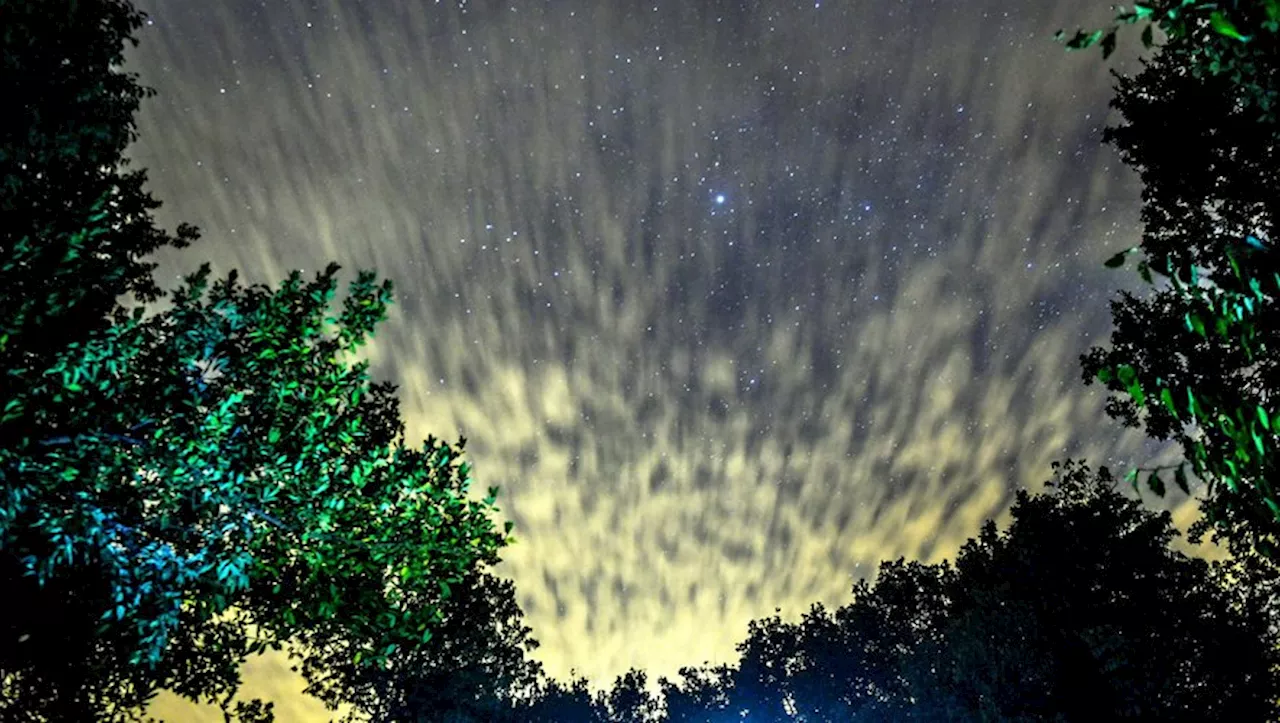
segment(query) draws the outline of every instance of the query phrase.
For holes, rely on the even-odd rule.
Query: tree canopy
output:
[[[901,560],[882,563],[875,583],[858,582],[853,602],[831,613],[818,603],[796,624],[776,616],[752,623],[736,667],[682,671],[683,684],[664,681],[673,721],[724,721],[746,711],[751,721],[842,721],[1113,720],[1123,718],[1176,721],[1275,719],[1278,692],[1276,638],[1259,596],[1242,593],[1223,579],[1231,565],[1190,558],[1168,547],[1176,533],[1167,512],[1156,513],[1119,493],[1107,467],[1095,471],[1068,459],[1043,495],[1018,492],[1010,528],[1000,533],[992,521],[962,549],[955,562],[929,565]]]
[[[343,702],[355,708],[345,721],[369,720],[408,723],[432,721],[522,721],[515,713],[535,696],[547,697],[537,689],[545,681],[541,665],[527,656],[539,646],[523,623],[513,583],[476,568],[451,587],[451,595],[441,621],[427,643],[388,655],[388,666],[373,668],[354,664],[359,649],[349,645],[332,646],[301,670],[310,683],[307,692],[334,706]]]
[[[1,0],[0,90],[15,110],[0,121],[0,355],[5,363],[0,440],[0,578],[13,604],[0,624],[0,676],[6,686],[0,709],[6,720],[113,720],[129,718],[160,689],[227,705],[239,684],[239,665],[252,653],[289,643],[308,662],[340,647],[359,665],[378,667],[393,652],[428,644],[456,585],[481,565],[494,563],[512,528],[494,529],[495,490],[482,502],[469,499],[470,469],[461,459],[465,438],[453,446],[429,438],[419,449],[406,445],[393,385],[373,384],[356,354],[385,315],[393,287],[367,271],[358,274],[337,314],[326,315],[337,291],[336,263],[306,283],[296,271],[278,287],[240,285],[235,272],[212,284],[207,263],[170,294],[169,308],[146,308],[162,297],[144,257],[162,246],[184,247],[199,235],[186,225],[173,237],[155,228],[149,212],[160,205],[143,190],[144,173],[124,173],[123,149],[135,135],[132,115],[147,91],[115,68],[143,17],[127,0],[87,0],[58,4]],[[271,717],[266,707],[240,707],[245,718]],[[128,311],[116,298],[125,293],[144,303]]]
[[[581,679],[568,686],[545,680],[509,717],[405,718],[438,721],[522,720],[573,723],[669,723],[903,721],[1276,720],[1280,678],[1280,642],[1263,594],[1236,584],[1238,562],[1193,559],[1169,546],[1176,534],[1168,512],[1154,512],[1120,492],[1110,470],[1067,459],[1039,495],[1018,491],[1009,527],[1002,532],[989,520],[953,561],[930,565],[900,559],[883,563],[874,582],[858,581],[851,603],[832,611],[817,603],[794,624],[776,615],[751,622],[735,665],[684,667],[675,680],[660,678],[656,697],[647,689],[644,671],[632,670],[592,697]]]
[[[1265,0],[1217,6],[1169,3],[1117,13],[1121,22],[1136,22],[1139,16],[1162,25],[1170,37],[1134,77],[1119,76],[1112,104],[1127,122],[1106,130],[1103,136],[1142,177],[1142,243],[1113,256],[1106,265],[1119,268],[1130,253],[1143,253],[1135,269],[1153,289],[1146,296],[1124,293],[1111,304],[1114,323],[1110,349],[1094,348],[1081,357],[1084,382],[1101,381],[1111,391],[1106,412],[1129,427],[1144,427],[1150,437],[1180,442],[1187,462],[1172,468],[1135,470],[1132,479],[1146,471],[1148,488],[1162,496],[1171,483],[1189,493],[1194,478],[1206,482],[1205,516],[1193,529],[1195,541],[1210,529],[1239,557],[1253,556],[1258,570],[1274,567],[1280,526],[1280,497],[1276,493],[1277,410],[1273,393],[1280,381],[1275,362],[1280,271],[1275,250],[1280,209],[1280,125],[1274,113],[1280,86],[1280,1]],[[1078,33],[1069,46],[1087,47],[1092,36]]]
[[[244,721],[270,721],[272,708],[257,700],[230,706],[247,656],[288,645],[315,695],[378,721],[596,722],[852,720],[1274,720],[1278,688],[1273,555],[1280,527],[1275,481],[1275,334],[1277,185],[1275,100],[1280,0],[1204,5],[1175,0],[1120,11],[1117,22],[1159,24],[1170,39],[1135,78],[1120,78],[1114,105],[1128,122],[1104,136],[1144,178],[1142,274],[1170,282],[1146,299],[1129,293],[1113,304],[1113,348],[1083,355],[1084,377],[1108,385],[1108,414],[1161,439],[1179,439],[1189,460],[1169,480],[1189,492],[1191,474],[1209,484],[1206,521],[1230,541],[1234,560],[1208,563],[1171,550],[1171,519],[1119,494],[1109,470],[1066,461],[1044,495],[1019,491],[1006,532],[988,522],[951,563],[884,562],[875,581],[856,584],[852,603],[830,612],[817,603],[795,624],[775,616],[751,622],[735,665],[684,669],[652,694],[644,671],[631,670],[594,696],[583,679],[555,682],[528,656],[538,645],[523,624],[512,584],[485,572],[511,538],[491,520],[498,490],[472,500],[465,442],[407,444],[393,385],[373,383],[358,354],[385,316],[394,288],[370,271],[359,271],[336,311],[337,264],[306,280],[296,271],[278,285],[242,285],[234,271],[216,282],[207,263],[166,294],[154,282],[148,254],[198,241],[196,228],[156,229],[144,171],[128,171],[123,149],[137,136],[132,115],[150,91],[116,68],[144,17],[128,0],[0,1],[0,89],[14,111],[0,115],[0,361],[0,578],[12,604],[0,625],[0,716],[7,720],[127,720],[161,689],[221,706]],[[1115,30],[1076,34],[1068,46],[1115,49]],[[1162,470],[1151,470],[1147,486],[1163,495]]]

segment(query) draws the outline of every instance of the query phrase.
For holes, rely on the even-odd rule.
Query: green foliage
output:
[[[1115,19],[1110,28],[1087,32],[1079,30],[1068,39],[1061,29],[1053,36],[1069,50],[1083,50],[1098,44],[1102,50],[1104,60],[1114,53],[1119,26],[1146,22],[1141,38],[1143,47],[1149,49],[1154,46],[1153,28],[1158,25],[1170,40],[1164,50],[1187,53],[1190,71],[1196,79],[1206,74],[1226,76],[1241,92],[1240,98],[1246,107],[1252,106],[1259,110],[1258,120],[1270,123],[1276,122],[1277,95],[1273,72],[1280,26],[1280,0],[1231,0],[1221,3],[1192,0],[1155,0],[1126,9],[1123,5],[1115,6]]]
[[[128,662],[159,669],[180,627],[200,626],[235,606],[260,633],[250,652],[293,638],[317,650],[346,641],[367,665],[380,665],[390,653],[428,641],[453,584],[477,563],[493,563],[506,539],[489,520],[493,497],[482,503],[465,498],[471,481],[466,463],[454,465],[462,451],[429,438],[421,450],[405,449],[392,387],[369,384],[366,362],[350,365],[341,359],[358,349],[384,315],[391,291],[389,282],[377,286],[371,273],[359,274],[337,319],[320,318],[334,293],[336,264],[305,286],[295,272],[276,293],[262,286],[240,288],[233,273],[206,296],[208,267],[187,278],[170,311],[112,327],[83,344],[73,344],[45,371],[27,376],[14,408],[22,411],[2,427],[12,444],[0,452],[0,468],[9,502],[0,512],[0,545],[19,560],[36,588],[85,568],[111,585],[102,605],[100,633],[124,626],[140,640]],[[61,418],[56,436],[44,421],[55,413]]]
[[[384,666],[370,667],[361,664],[362,651],[349,643],[331,646],[300,668],[309,685],[307,692],[330,705],[350,704],[354,711],[344,720],[350,723],[360,720],[377,722],[482,721],[519,720],[517,712],[536,692],[542,673],[541,665],[526,656],[539,646],[523,623],[512,583],[475,569],[451,587],[451,597],[430,639],[424,644],[395,651]]]
[[[1134,78],[1121,77],[1113,103],[1129,124],[1105,130],[1104,140],[1117,146],[1125,162],[1140,171],[1144,185],[1144,242],[1106,260],[1106,267],[1120,267],[1128,253],[1144,252],[1137,271],[1153,291],[1146,299],[1125,293],[1111,305],[1115,327],[1110,350],[1094,349],[1082,357],[1084,382],[1100,381],[1116,394],[1108,399],[1107,414],[1158,439],[1177,439],[1187,461],[1173,468],[1138,469],[1130,476],[1135,486],[1145,473],[1148,488],[1162,496],[1167,486],[1159,473],[1174,469],[1174,483],[1188,493],[1188,468],[1208,486],[1204,518],[1192,529],[1195,540],[1211,527],[1238,555],[1250,550],[1273,557],[1280,529],[1280,500],[1274,491],[1276,436],[1270,425],[1279,379],[1272,352],[1277,342],[1274,303],[1280,289],[1280,272],[1270,241],[1276,239],[1280,174],[1275,147],[1280,141],[1273,105],[1280,79],[1280,50],[1277,45],[1280,0],[1212,5],[1185,2],[1154,6],[1139,19],[1121,7],[1117,22],[1159,21],[1171,38]],[[1258,119],[1245,117],[1250,102],[1267,111]],[[1177,152],[1170,152],[1169,139],[1177,138]],[[1083,40],[1068,47],[1088,47]]]
[[[342,647],[366,670],[430,643],[462,581],[511,539],[492,522],[497,489],[482,502],[469,499],[470,467],[461,459],[466,439],[453,446],[429,438],[418,450],[405,445],[394,386],[370,383],[367,364],[353,359],[384,317],[393,287],[370,272],[359,272],[335,316],[327,315],[337,288],[335,263],[308,282],[295,272],[277,288],[239,285],[235,272],[212,284],[207,263],[171,293],[171,307],[152,315],[118,306],[117,296],[130,293],[145,304],[161,297],[141,257],[163,246],[182,247],[197,237],[186,225],[172,238],[153,227],[149,211],[160,205],[142,191],[143,173],[121,174],[123,148],[134,138],[132,115],[145,91],[111,67],[122,62],[121,47],[144,18],[127,0],[38,3],[0,0],[4,25],[0,87],[15,112],[0,114],[0,351],[6,373],[0,383],[0,574],[12,604],[0,626],[1,717],[7,720],[118,720],[134,717],[159,688],[229,707],[239,683],[238,667],[249,655],[297,641],[296,654],[309,664]],[[241,720],[269,720],[271,707],[252,702],[236,706]]]
[[[133,117],[141,100],[154,92],[137,84],[135,75],[112,69],[123,63],[123,45],[141,25],[144,15],[127,3],[92,0],[77,3],[0,0],[4,32],[0,42],[0,91],[5,99],[5,112],[0,114],[0,259],[0,324],[0,367],[9,369],[105,326],[110,315],[121,312],[116,299],[126,293],[143,302],[154,301],[161,295],[150,274],[155,266],[140,259],[164,247],[183,248],[197,237],[196,228],[183,224],[172,237],[154,227],[151,212],[161,204],[142,189],[144,171],[125,172],[124,148],[137,137]]]

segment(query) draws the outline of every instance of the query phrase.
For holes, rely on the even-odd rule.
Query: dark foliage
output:
[[[1280,219],[1280,123],[1260,118],[1256,98],[1280,98],[1280,61],[1275,24],[1280,4],[1245,3],[1231,12],[1235,18],[1253,17],[1250,43],[1242,43],[1205,19],[1197,33],[1169,41],[1132,78],[1119,75],[1112,106],[1124,116],[1125,124],[1106,129],[1103,136],[1141,176],[1143,234],[1138,272],[1156,287],[1143,296],[1124,292],[1111,305],[1114,328],[1109,349],[1094,348],[1081,357],[1084,382],[1102,381],[1111,392],[1106,405],[1108,415],[1157,439],[1178,441],[1207,490],[1206,516],[1194,528],[1196,538],[1216,524],[1215,537],[1226,539],[1233,554],[1273,556],[1280,531],[1276,504],[1275,430],[1269,419],[1280,374],[1274,349],[1280,341],[1280,258],[1276,251]],[[1147,486],[1162,495],[1170,482],[1187,489],[1189,477],[1181,466],[1171,478],[1152,474]],[[1247,65],[1248,73],[1227,72],[1211,57],[1232,57],[1233,67]]]
[[[348,721],[367,719],[375,722],[428,723],[460,723],[472,721],[514,720],[515,710],[535,693],[542,667],[526,656],[539,646],[523,623],[512,582],[475,569],[460,582],[452,585],[449,603],[431,639],[417,648],[391,655],[388,667],[372,668],[352,664],[356,650],[338,645],[303,666],[303,672],[311,683],[308,692],[333,705],[346,701],[356,708]]]
[[[992,522],[964,546],[955,563],[883,562],[876,583],[859,582],[852,603],[830,612],[817,604],[796,624],[775,616],[752,622],[737,665],[683,669],[679,681],[659,680],[665,704],[640,694],[645,679],[633,670],[591,706],[585,691],[558,712],[560,722],[669,720],[673,723],[907,721],[1276,720],[1280,657],[1263,596],[1234,584],[1234,564],[1192,559],[1168,547],[1175,534],[1168,512],[1155,513],[1118,492],[1110,472],[1068,460],[1041,495],[1018,492],[1010,528],[1000,533]]]

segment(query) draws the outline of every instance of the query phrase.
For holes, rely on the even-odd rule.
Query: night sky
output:
[[[205,233],[193,248],[160,256],[164,286],[209,259],[220,276],[237,267],[248,281],[276,283],[295,267],[311,275],[336,259],[348,279],[370,266],[396,282],[396,303],[371,348],[375,378],[399,383],[409,442],[466,435],[477,487],[501,486],[500,507],[518,526],[498,572],[513,579],[548,673],[565,679],[573,668],[600,687],[632,665],[668,677],[683,665],[734,661],[748,621],[774,612],[795,620],[813,601],[839,606],[882,559],[949,559],[989,516],[1002,519],[1018,487],[1041,488],[1053,460],[1071,456],[1114,467],[1152,462],[1163,450],[1104,416],[1101,392],[1080,382],[1078,355],[1109,337],[1108,297],[1140,283],[1100,262],[1139,240],[1139,180],[1100,139],[1112,93],[1107,67],[1136,71],[1137,31],[1122,33],[1119,52],[1106,64],[1097,50],[1069,54],[1051,39],[1054,30],[1101,27],[1112,15],[1105,2],[905,1],[544,0],[538,2],[394,0],[143,0],[151,19],[125,66],[160,93],[143,104],[133,162],[147,169],[165,228],[188,220]],[[251,665],[246,694],[275,696],[281,721],[328,719],[321,706],[300,702],[286,665],[273,658]]]

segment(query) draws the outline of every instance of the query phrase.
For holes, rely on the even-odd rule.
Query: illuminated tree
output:
[[[1144,426],[1150,437],[1180,441],[1187,461],[1172,468],[1133,470],[1133,482],[1145,471],[1148,487],[1161,496],[1172,482],[1188,493],[1193,477],[1208,483],[1203,517],[1192,530],[1195,542],[1211,527],[1238,558],[1254,557],[1255,579],[1276,578],[1273,559],[1280,531],[1280,499],[1277,495],[1275,392],[1280,381],[1275,352],[1280,326],[1275,301],[1280,291],[1280,268],[1274,248],[1280,209],[1280,130],[1275,111],[1280,77],[1280,0],[1210,4],[1165,2],[1118,13],[1120,22],[1149,21],[1143,43],[1151,47],[1151,23],[1158,23],[1170,36],[1136,77],[1120,79],[1112,104],[1128,121],[1103,135],[1143,177],[1143,243],[1113,256],[1106,265],[1119,268],[1130,253],[1144,252],[1136,270],[1153,289],[1147,297],[1126,293],[1111,304],[1115,328],[1110,349],[1095,348],[1081,358],[1084,380],[1100,380],[1111,392],[1106,413],[1132,427]],[[1106,56],[1114,46],[1114,29],[1106,35],[1077,33],[1070,48],[1101,42]]]
[[[9,605],[0,621],[0,716],[6,720],[115,720],[133,718],[159,688],[225,705],[239,685],[238,667],[250,654],[295,641],[305,662],[337,647],[350,652],[355,663],[377,668],[389,654],[427,643],[449,604],[451,589],[479,564],[492,563],[509,538],[490,521],[496,489],[483,502],[467,499],[471,473],[457,448],[429,438],[420,450],[406,445],[393,386],[372,383],[356,354],[386,313],[392,285],[361,271],[335,317],[325,317],[337,288],[335,264],[307,283],[295,272],[278,288],[239,285],[234,273],[210,286],[208,264],[187,278],[164,311],[124,310],[116,296],[129,293],[145,304],[161,297],[141,257],[163,246],[184,246],[198,235],[184,225],[173,238],[154,228],[149,211],[160,205],[142,190],[144,175],[121,173],[123,148],[134,135],[132,115],[146,91],[117,71],[122,47],[144,18],[127,0],[0,1],[0,89],[7,102],[0,120],[0,382],[0,579]],[[268,719],[270,706],[238,705],[243,719]]]

